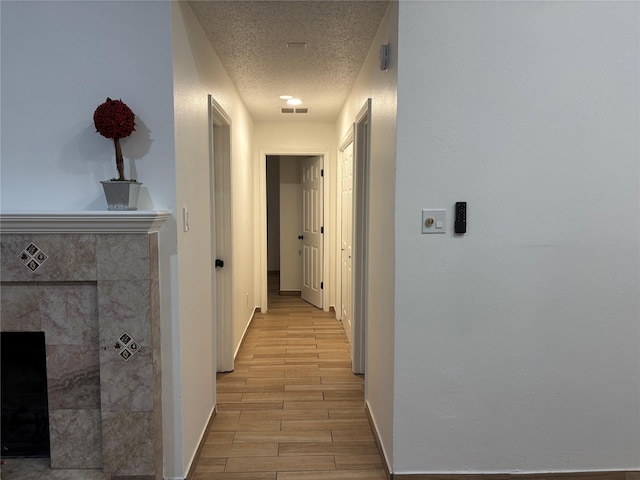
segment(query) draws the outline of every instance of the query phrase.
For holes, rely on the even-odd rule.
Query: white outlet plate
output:
[[[447,226],[446,215],[446,209],[424,209],[422,212],[422,234],[446,233]]]

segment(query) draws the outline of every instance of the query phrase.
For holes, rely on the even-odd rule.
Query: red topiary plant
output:
[[[131,109],[121,100],[112,100],[108,97],[105,102],[96,108],[94,115],[94,122],[97,132],[103,136],[114,140],[115,151],[116,155],[116,164],[119,177],[115,180],[122,181],[126,181],[124,174],[124,163],[119,138],[129,137],[135,129],[135,116]]]

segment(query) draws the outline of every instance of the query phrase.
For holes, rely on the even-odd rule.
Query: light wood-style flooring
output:
[[[269,312],[256,314],[239,353],[233,372],[217,376],[218,412],[211,425],[191,478],[197,480],[386,480],[386,474],[364,409],[363,378],[351,373],[349,346],[342,326],[331,313],[326,313],[293,296],[279,296],[277,290],[277,278],[270,277]]]

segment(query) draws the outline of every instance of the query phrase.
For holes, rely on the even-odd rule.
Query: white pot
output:
[[[125,181],[112,180],[100,182],[103,186],[108,206],[108,210],[136,210],[141,183],[136,181],[125,180]]]

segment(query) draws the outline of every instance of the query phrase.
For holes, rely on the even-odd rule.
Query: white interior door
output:
[[[351,345],[353,342],[353,327],[352,323],[353,309],[353,271],[352,267],[353,261],[352,257],[353,255],[353,143],[351,141],[341,153],[342,167],[341,198],[341,317],[346,334]]]
[[[319,308],[323,307],[323,297],[322,284],[323,272],[322,268],[323,264],[323,181],[322,173],[323,156],[316,156],[303,159],[301,171],[302,175],[302,223],[303,227],[301,235],[302,245],[303,269],[302,274],[303,278],[301,295],[302,299]]]
[[[231,213],[231,191],[230,168],[231,123],[229,117],[215,100],[209,95],[210,146],[211,162],[212,246],[212,255],[215,259],[212,283],[215,314],[216,334],[216,370],[221,372],[232,371],[234,367],[233,334],[232,280],[233,270],[232,260]]]

